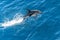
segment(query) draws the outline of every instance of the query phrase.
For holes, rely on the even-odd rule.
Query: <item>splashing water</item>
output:
[[[22,22],[23,20],[23,18],[21,18],[17,20],[18,19],[16,19],[6,22],[3,23],[2,26],[11,26]]]
[[[5,28],[11,26],[16,25],[22,22],[23,21],[23,17],[19,16],[21,15],[16,15],[15,18],[14,18],[10,21],[9,21],[2,23],[1,22],[1,26],[3,26]]]

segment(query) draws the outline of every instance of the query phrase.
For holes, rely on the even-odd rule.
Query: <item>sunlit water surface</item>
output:
[[[60,0],[0,0],[0,40],[60,40]],[[34,10],[38,9],[36,10],[41,10],[42,12],[42,14],[38,14],[37,17],[32,17],[26,18],[24,21],[23,18],[24,20],[23,15],[24,17],[27,13],[27,10],[26,9]]]

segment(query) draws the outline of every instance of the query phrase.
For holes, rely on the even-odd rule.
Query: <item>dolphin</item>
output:
[[[28,13],[24,16],[24,20],[25,19],[31,16],[37,16],[37,14],[41,14],[41,11],[39,10],[31,10],[27,9]]]

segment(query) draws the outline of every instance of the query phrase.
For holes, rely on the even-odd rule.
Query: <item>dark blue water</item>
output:
[[[4,22],[4,20],[9,20],[7,19],[12,20],[13,18],[17,13],[25,15],[27,11],[26,10],[26,9],[35,10],[35,9],[39,10],[43,11],[42,12],[41,16],[40,14],[36,17],[38,18],[30,17],[29,16],[28,20],[26,20],[23,22],[17,25],[9,27],[5,29],[0,28],[0,40],[60,40],[60,0],[0,0],[0,23]]]

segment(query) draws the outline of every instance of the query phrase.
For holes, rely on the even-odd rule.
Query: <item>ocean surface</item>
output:
[[[60,0],[0,0],[0,40],[60,40]],[[33,16],[26,18],[27,19],[23,20],[23,15],[24,17],[27,13],[27,9],[34,10],[39,10],[43,13],[41,14],[39,14],[35,17],[31,17]]]

